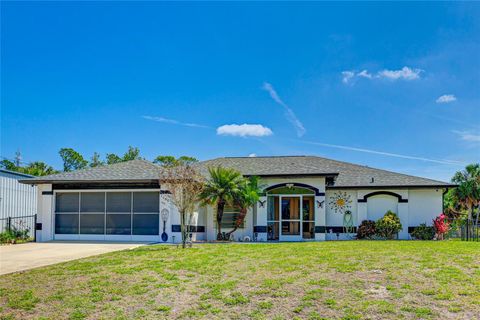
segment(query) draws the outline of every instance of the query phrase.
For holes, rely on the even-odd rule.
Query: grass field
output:
[[[349,241],[344,242],[256,244],[207,244],[184,250],[171,246],[153,245],[64,263],[0,277],[0,312],[2,319],[65,319],[157,319],[161,318],[256,319],[480,319],[480,243],[469,243],[457,241],[432,242],[394,241]]]

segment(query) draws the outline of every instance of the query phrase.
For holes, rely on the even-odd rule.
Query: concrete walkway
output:
[[[143,243],[83,242],[52,241],[54,242],[34,243],[29,243],[13,245],[4,245],[0,246],[0,275],[39,267],[77,259],[125,249],[130,249],[146,244]]]

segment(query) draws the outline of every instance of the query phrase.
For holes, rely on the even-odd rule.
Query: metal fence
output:
[[[0,233],[5,233],[7,232],[12,235],[12,237],[18,240],[27,241],[36,241],[36,227],[37,215],[28,215],[30,216],[9,217],[0,219]]]
[[[460,227],[461,239],[465,241],[480,241],[480,224],[476,225],[474,221],[466,220]]]

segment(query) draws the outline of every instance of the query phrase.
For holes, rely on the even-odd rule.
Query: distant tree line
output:
[[[57,170],[44,162],[40,161],[32,162],[24,165],[16,163],[8,159],[4,159],[0,161],[0,167],[8,170],[36,176],[41,176],[53,174],[61,172],[61,171],[66,172],[112,164],[138,159],[145,159],[140,156],[140,150],[136,147],[129,146],[127,151],[123,155],[119,155],[112,153],[107,153],[103,160],[99,152],[94,152],[89,161],[80,153],[72,148],[62,148],[59,150],[59,154],[63,162],[63,170]],[[188,156],[183,156],[176,158],[174,156],[164,155],[158,155],[153,161],[153,162],[165,167],[170,167],[191,164],[199,161],[196,158]]]

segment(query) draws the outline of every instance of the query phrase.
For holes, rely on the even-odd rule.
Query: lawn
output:
[[[256,244],[205,244],[184,250],[171,246],[153,245],[64,263],[0,277],[0,313],[2,319],[65,319],[157,319],[161,318],[256,319],[480,319],[480,243],[469,243],[458,241],[431,242],[397,241],[349,241],[344,242]]]

